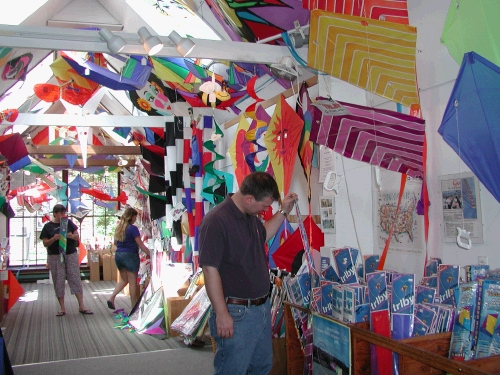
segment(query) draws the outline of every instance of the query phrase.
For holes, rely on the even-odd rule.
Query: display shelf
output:
[[[351,373],[355,375],[367,375],[371,374],[370,359],[370,344],[374,344],[388,349],[399,354],[400,375],[421,374],[464,374],[477,375],[498,374],[500,370],[499,356],[478,359],[465,362],[460,362],[447,358],[451,334],[447,333],[431,335],[401,340],[395,340],[370,331],[368,323],[345,324],[350,328],[351,338]],[[297,308],[310,314],[311,311],[285,301],[286,326],[288,365],[288,375],[303,374],[304,357],[297,334],[291,308]],[[298,351],[296,346],[298,343]]]

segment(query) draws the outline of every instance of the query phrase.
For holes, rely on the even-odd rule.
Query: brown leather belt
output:
[[[249,307],[252,305],[258,306],[264,304],[269,296],[265,296],[260,298],[254,299],[244,299],[228,297],[226,300],[227,304],[245,305],[245,306]]]

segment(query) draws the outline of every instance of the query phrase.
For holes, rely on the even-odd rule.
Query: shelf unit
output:
[[[400,375],[427,374],[487,375],[500,374],[500,356],[495,356],[462,362],[455,361],[447,357],[449,348],[451,333],[445,333],[418,337],[401,340],[396,340],[382,336],[370,331],[368,323],[348,324],[341,322],[350,328],[351,340],[351,374],[356,375],[367,375],[371,374],[370,359],[370,344],[374,344],[388,349],[399,354],[399,363]],[[304,357],[291,308],[297,308],[311,315],[311,311],[300,306],[285,302],[285,324],[287,359],[287,375],[303,375]],[[330,319],[335,320],[329,316],[321,315]]]

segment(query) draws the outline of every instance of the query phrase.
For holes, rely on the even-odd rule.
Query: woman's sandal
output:
[[[62,311],[60,311],[55,315],[58,317],[64,316],[66,313]]]
[[[80,310],[78,311],[82,314],[88,315],[92,315],[93,313],[93,312],[87,309],[88,310]]]

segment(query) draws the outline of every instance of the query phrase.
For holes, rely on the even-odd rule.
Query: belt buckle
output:
[[[252,304],[252,300],[251,299],[247,299],[247,305],[246,303],[247,308],[250,308]]]

